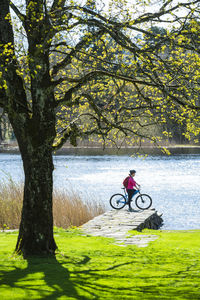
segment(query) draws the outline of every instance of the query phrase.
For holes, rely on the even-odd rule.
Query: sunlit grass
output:
[[[158,239],[150,243],[148,247],[142,248],[130,245],[125,247],[114,245],[112,239],[98,237],[82,236],[80,230],[74,229],[65,230],[56,228],[55,233],[56,242],[59,248],[56,259],[35,258],[24,260],[20,257],[12,257],[11,254],[16,242],[17,233],[1,233],[0,256],[0,291],[1,299],[110,299],[136,299],[140,300],[147,299],[199,299],[200,291],[200,230],[190,231],[155,231],[145,230],[143,234],[158,234]]]

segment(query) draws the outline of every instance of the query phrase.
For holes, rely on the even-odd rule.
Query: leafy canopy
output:
[[[199,32],[200,28],[199,17],[199,1],[160,1],[157,5],[153,5],[152,1],[139,1],[130,2],[121,0],[111,1],[107,4],[103,1],[67,1],[63,0],[41,1],[9,1],[11,14],[7,12],[4,20],[8,27],[12,26],[13,37],[1,39],[0,66],[0,104],[8,114],[13,109],[28,120],[34,119],[34,115],[44,115],[49,107],[56,113],[56,137],[52,146],[52,150],[56,150],[68,140],[75,146],[79,137],[96,136],[105,143],[109,141],[119,144],[125,141],[129,143],[141,143],[145,138],[154,143],[161,139],[159,128],[169,120],[174,121],[180,125],[185,124],[185,136],[189,139],[193,138],[197,143],[200,131],[199,120],[200,102],[199,98],[200,46]],[[16,100],[12,90],[12,83],[13,77],[20,82],[21,98],[20,103]],[[163,130],[162,135],[169,137],[172,133]]]

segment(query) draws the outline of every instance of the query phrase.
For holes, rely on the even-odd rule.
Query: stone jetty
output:
[[[144,247],[148,245],[148,242],[155,240],[157,236],[152,234],[148,235],[140,235],[128,236],[128,230],[134,230],[141,231],[145,228],[152,229],[159,229],[163,223],[162,214],[158,213],[155,209],[150,209],[142,211],[136,211],[130,212],[125,209],[120,210],[112,210],[108,211],[103,214],[98,216],[86,223],[81,226],[81,228],[85,234],[96,236],[100,236],[107,237],[116,239],[114,243],[122,246],[129,245],[136,245],[140,247]]]

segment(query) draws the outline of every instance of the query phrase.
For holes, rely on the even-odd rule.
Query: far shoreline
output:
[[[113,147],[108,147],[104,149],[99,146],[79,146],[75,147],[71,146],[64,146],[59,150],[52,154],[55,155],[89,155],[93,156],[98,155],[135,155],[155,155],[168,156],[168,154],[164,153],[160,149],[153,146],[144,146],[140,147],[136,146],[128,147],[122,147],[118,149]],[[200,154],[200,146],[192,145],[169,145],[164,147],[169,151],[171,155],[192,154]],[[8,144],[4,143],[5,144],[0,144],[0,154],[21,154],[17,145]]]

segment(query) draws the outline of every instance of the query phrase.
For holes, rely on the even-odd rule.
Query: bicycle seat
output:
[[[125,187],[120,188],[124,190],[125,190]]]

